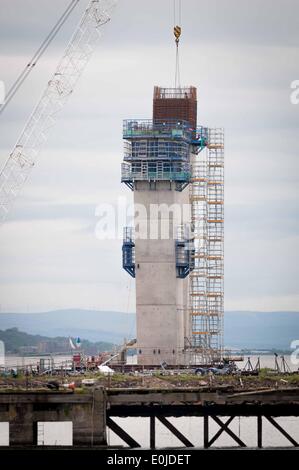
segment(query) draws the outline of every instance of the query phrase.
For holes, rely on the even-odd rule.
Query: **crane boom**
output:
[[[28,120],[18,140],[0,172],[0,223],[4,221],[15,199],[26,180],[47,137],[49,130],[55,122],[58,113],[66,103],[92,54],[95,45],[101,33],[100,28],[110,20],[110,11],[116,2],[112,0],[91,0],[88,5],[66,49],[64,54],[57,67],[55,72],[47,84],[46,88]]]

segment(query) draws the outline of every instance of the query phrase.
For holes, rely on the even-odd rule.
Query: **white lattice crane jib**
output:
[[[0,173],[0,223],[4,221],[15,199],[26,180],[48,136],[49,131],[55,122],[58,113],[63,107],[72,93],[78,81],[93,52],[95,45],[101,34],[101,27],[110,20],[110,12],[116,2],[115,0],[91,0],[88,5],[57,67],[55,72],[49,81],[41,97],[28,120],[10,155],[6,161]]]

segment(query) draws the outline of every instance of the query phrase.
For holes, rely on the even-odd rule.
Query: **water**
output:
[[[273,354],[272,355],[262,355],[260,356],[256,355],[252,355],[244,356],[244,359],[241,361],[237,361],[236,364],[239,369],[244,369],[249,357],[253,367],[255,367],[257,363],[258,359],[260,359],[260,364],[261,368],[266,368],[275,369],[275,358]],[[292,361],[293,359],[291,355],[284,355],[285,359],[291,371],[295,371],[299,370],[299,362],[297,358],[298,362]],[[127,364],[137,364],[137,356],[129,356],[127,360]],[[281,367],[281,356],[279,356],[278,359],[279,366]]]
[[[194,446],[199,447],[203,447],[203,418],[199,417],[182,417],[180,418],[167,418],[183,435],[189,439]],[[150,423],[149,418],[133,418],[113,418],[117,423],[143,447],[149,447],[149,435]],[[257,417],[236,417],[230,424],[229,428],[249,447],[257,447]],[[278,447],[293,446],[290,442],[263,417],[263,447]],[[157,448],[184,446],[163,424],[156,420],[156,442]],[[299,418],[295,417],[274,418],[295,440],[299,441]],[[233,447],[238,445],[228,434],[223,433],[215,443],[213,447]],[[108,444],[112,445],[125,445],[121,439],[110,430],[108,428],[107,433]],[[209,439],[219,430],[219,427],[210,417],[209,422]],[[229,418],[221,417],[220,419],[224,422]]]
[[[57,367],[66,366],[64,365],[69,365],[72,360],[72,355],[60,356],[51,355],[39,356],[14,356],[6,355],[5,358],[5,367],[12,368],[16,367],[17,368],[22,368],[26,366],[31,366],[34,368],[40,364],[40,360],[44,361],[45,368],[50,368],[53,361]]]
[[[38,425],[43,427],[42,440],[45,445],[72,445],[72,422],[53,422],[51,423],[39,423]],[[182,417],[180,418],[167,418],[183,435],[189,439],[194,446],[199,447],[203,447],[203,418],[199,417]],[[149,433],[150,425],[149,418],[116,418],[112,418],[125,430],[144,448],[149,448],[150,444],[149,437]],[[240,418],[236,417],[230,424],[229,428],[249,447],[257,447],[257,418],[253,417],[247,418]],[[293,445],[263,417],[263,447],[290,447]],[[165,428],[163,424],[156,420],[156,442],[157,448],[170,447],[183,447],[182,443],[172,434]],[[299,441],[299,418],[291,417],[284,418],[274,418],[295,440]],[[216,447],[236,447],[237,443],[229,436],[224,432],[213,446]],[[9,445],[9,424],[4,422],[0,424],[0,446]],[[127,446],[117,435],[107,428],[107,439],[109,445],[120,446]],[[210,440],[219,429],[218,425],[210,419],[209,422],[209,436]],[[220,419],[225,422],[227,418],[223,417]],[[39,445],[43,443],[39,441]]]
[[[246,363],[247,363],[248,357],[250,357],[251,363],[254,368],[258,360],[258,358],[260,358],[260,362],[261,368],[269,368],[274,369],[275,367],[275,359],[274,355],[260,355],[262,356],[254,355],[249,355],[251,356],[246,356],[245,356],[243,361],[239,362],[236,362],[238,368],[243,369]],[[290,355],[285,355],[284,357],[291,371],[297,371],[299,368],[299,363],[295,363],[295,361],[292,361],[292,356]],[[279,366],[281,367],[281,356],[279,356],[278,359]]]
[[[40,361],[40,359],[45,360],[45,367],[50,367],[51,361],[54,360],[55,366],[60,367],[70,363],[72,359],[72,355],[59,356],[51,355],[46,356],[5,356],[5,367],[18,367],[31,366],[35,367]],[[262,368],[275,368],[274,355],[262,355],[260,356],[254,355],[244,357],[244,360],[236,363],[238,368],[242,369],[245,365],[249,357],[254,368],[257,362],[259,356],[260,358],[260,363]],[[286,354],[285,359],[292,372],[298,370],[299,364],[292,363],[291,356],[287,355]],[[133,364],[137,363],[137,356],[128,356],[128,363]],[[278,358],[279,365],[281,365],[281,357]]]

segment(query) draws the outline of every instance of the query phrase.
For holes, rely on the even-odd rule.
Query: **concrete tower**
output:
[[[135,226],[124,229],[123,256],[123,268],[136,279],[137,350],[139,364],[154,365],[163,363],[172,364],[183,364],[187,362],[185,349],[190,333],[188,306],[188,276],[193,266],[193,246],[190,237],[189,184],[191,176],[191,167],[192,155],[198,154],[198,148],[204,146],[204,135],[196,130],[197,112],[196,88],[192,87],[187,88],[169,89],[154,87],[153,118],[149,120],[124,120],[123,136],[125,143],[124,161],[122,165],[122,180],[134,193],[135,217]]]

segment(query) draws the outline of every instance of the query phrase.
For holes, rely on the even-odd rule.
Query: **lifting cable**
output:
[[[175,38],[176,48],[175,70],[175,88],[181,88],[180,75],[179,49],[179,43],[182,29],[181,26],[181,0],[173,0],[173,10],[174,30],[173,28]]]
[[[71,0],[68,6],[62,15],[48,34],[29,62],[27,64],[16,80],[10,88],[6,95],[5,103],[0,107],[0,114],[1,114],[15,95],[27,77],[36,65],[61,28],[64,24],[80,0]]]

